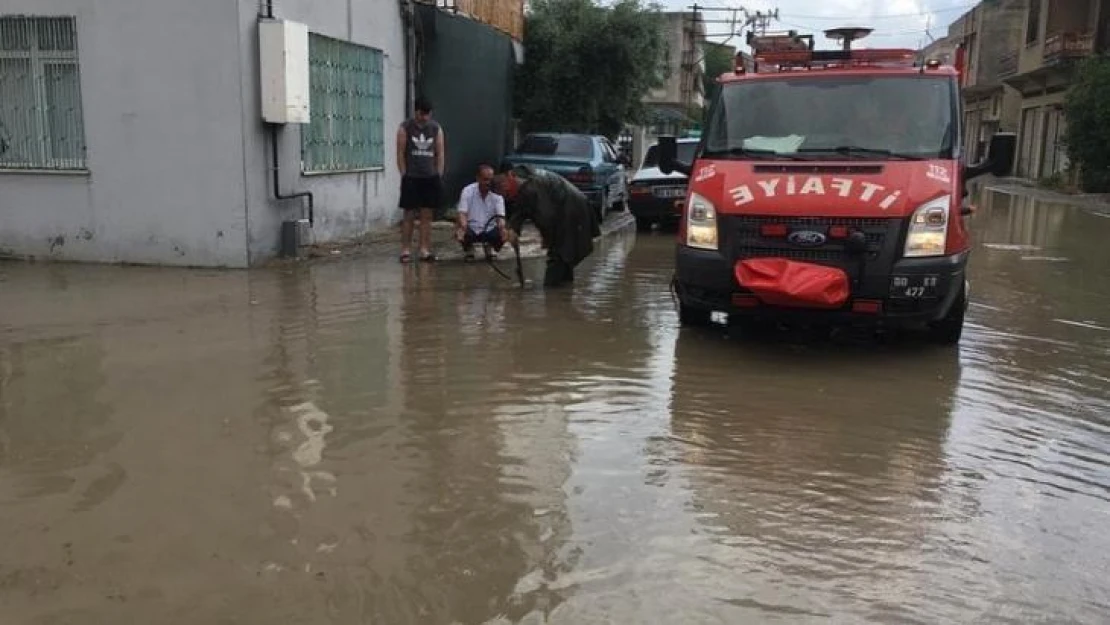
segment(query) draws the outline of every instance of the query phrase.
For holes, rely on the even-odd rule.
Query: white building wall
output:
[[[315,195],[316,221],[312,231],[314,242],[327,242],[357,236],[370,230],[394,224],[400,219],[399,200],[400,177],[397,170],[393,138],[396,130],[406,117],[404,35],[399,2],[395,0],[275,0],[274,17],[306,23],[311,32],[378,49],[383,52],[385,167],[377,171],[304,176],[300,172],[301,128],[293,125],[282,132],[279,145],[282,193],[310,191]],[[240,56],[243,81],[241,109],[244,142],[248,153],[254,155],[245,170],[250,259],[252,265],[261,263],[279,253],[281,221],[302,216],[301,200],[275,201],[268,171],[270,146],[259,112],[258,62],[256,37],[254,33],[258,3],[254,0],[240,0]]]
[[[0,15],[75,16],[80,75],[81,117],[87,149],[87,171],[56,173],[0,170],[0,257],[207,266],[243,267],[265,261],[279,252],[280,221],[300,216],[298,201],[273,201],[269,167],[269,146],[259,112],[257,0],[97,0],[0,0]],[[393,132],[404,117],[404,47],[399,5],[393,0],[275,0],[276,16],[304,22],[314,32],[379,48],[384,51],[385,167],[380,171],[307,177],[301,175],[299,128],[286,129],[281,144],[282,192],[309,190],[316,194],[316,240],[320,242],[358,235],[375,226],[396,222],[399,180],[390,146]]]

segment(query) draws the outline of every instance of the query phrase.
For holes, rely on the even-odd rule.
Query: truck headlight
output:
[[[687,226],[686,231],[686,244],[691,247],[709,250],[718,250],[718,228],[715,207],[708,199],[696,193],[691,193],[686,201]]]
[[[922,205],[915,210],[911,218],[904,251],[904,257],[920,257],[943,256],[946,250],[947,238],[951,206],[951,195],[946,195],[930,201]]]

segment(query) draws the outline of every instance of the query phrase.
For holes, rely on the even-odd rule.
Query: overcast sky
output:
[[[813,34],[818,48],[836,48],[836,41],[824,38],[823,30],[840,26],[861,26],[873,28],[873,32],[860,47],[902,47],[917,48],[930,42],[925,29],[936,39],[945,35],[948,25],[978,2],[967,0],[780,0],[776,2],[765,0],[751,0],[744,2],[733,0],[699,0],[699,6],[737,8],[742,7],[750,11],[779,9],[779,20],[771,23],[770,30],[796,30]],[[661,0],[669,11],[688,11],[694,0]],[[710,34],[728,33],[729,24],[706,24]],[[710,39],[745,48],[743,34],[726,41],[718,36]],[[716,11],[702,12],[706,19],[731,19],[730,13]]]

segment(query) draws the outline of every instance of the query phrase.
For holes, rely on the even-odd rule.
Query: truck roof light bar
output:
[[[827,51],[789,51],[757,52],[753,57],[760,68],[766,67],[769,72],[801,69],[828,69],[862,67],[914,67],[917,52],[910,49],[865,49],[848,51],[835,50]]]
[[[914,67],[918,52],[910,49],[851,49],[852,43],[869,35],[873,29],[859,27],[846,27],[826,30],[825,36],[843,42],[839,50],[814,50],[813,35],[800,35],[795,31],[758,35],[751,32],[747,33],[747,42],[751,47],[756,73],[762,68],[769,72],[781,71],[865,67]],[[738,67],[736,73],[744,73]]]

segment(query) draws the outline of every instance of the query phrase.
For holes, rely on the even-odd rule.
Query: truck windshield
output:
[[[707,125],[705,156],[741,158],[870,159],[898,159],[953,158],[955,137],[953,84],[949,77],[883,76],[792,76],[734,83],[721,89]]]

